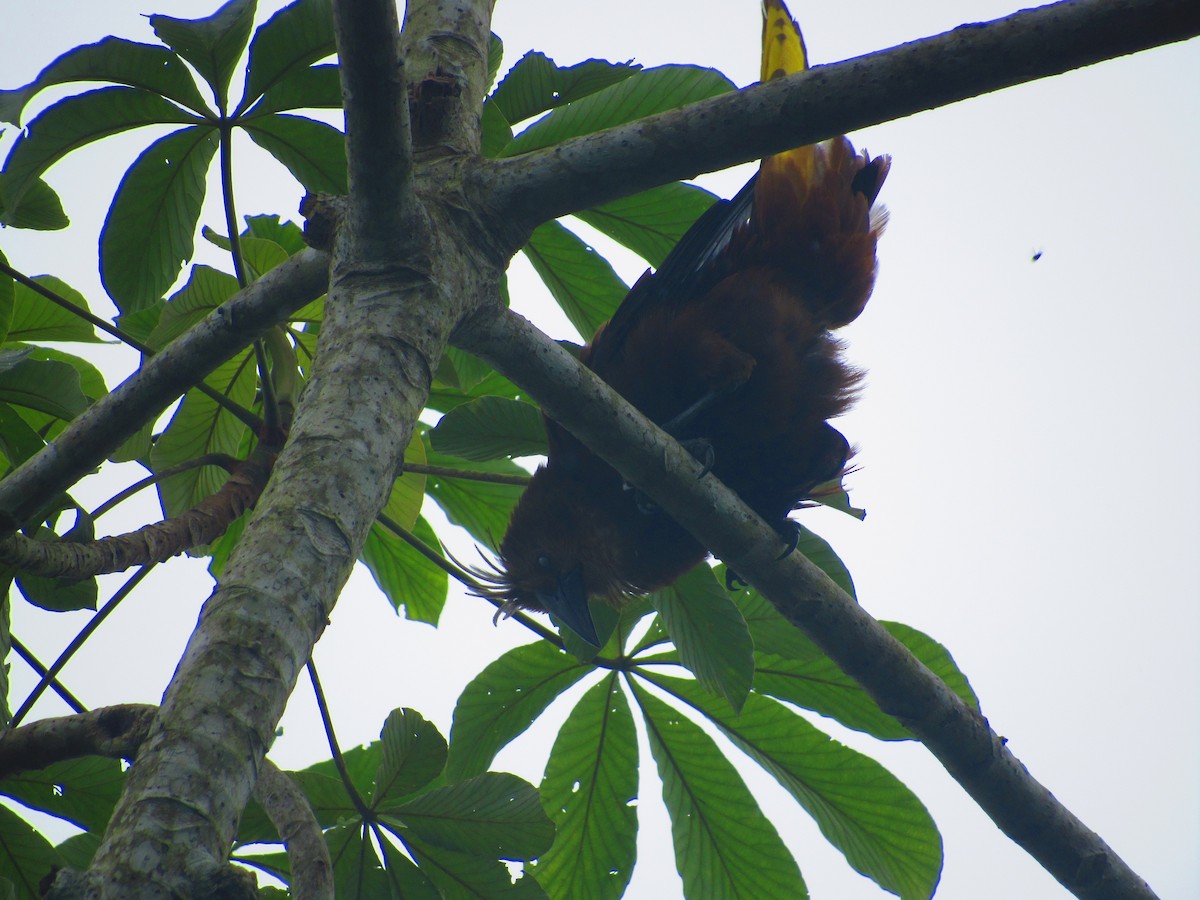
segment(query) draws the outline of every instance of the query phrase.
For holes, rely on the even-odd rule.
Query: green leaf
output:
[[[428,404],[429,408],[443,412],[482,396],[500,396],[516,399],[522,396],[522,391],[508,379],[476,360],[474,366],[464,373],[460,369],[460,364],[463,358],[470,358],[465,354],[453,358],[453,370],[460,382],[459,386],[450,386],[443,382],[435,381],[430,393]],[[439,374],[443,371],[439,366]]]
[[[17,207],[33,181],[69,152],[102,138],[138,127],[154,124],[191,124],[197,120],[157,94],[136,88],[110,87],[84,93],[67,98],[46,109],[35,118],[14,144],[5,163],[2,202],[10,215]]]
[[[331,0],[297,0],[276,13],[257,30],[251,43],[244,96],[238,107],[239,112],[244,111],[268,90],[292,74],[334,53],[336,49],[333,29]]]
[[[559,67],[547,55],[530,50],[509,71],[489,98],[509,122],[515,124],[546,111],[580,99],[626,79],[640,71],[642,66],[629,63],[613,63],[603,60],[591,59],[569,67]]]
[[[6,209],[2,201],[7,192],[4,184],[7,179],[6,175],[0,172],[0,226],[42,231],[59,230],[67,227],[70,222],[63,209],[60,198],[44,180],[37,178],[30,183],[17,209],[13,211]]]
[[[146,90],[172,100],[203,115],[207,113],[207,107],[186,67],[176,55],[161,46],[133,42],[115,37],[108,37],[98,42],[77,47],[63,54],[42,70],[34,81],[18,89],[0,91],[0,120],[19,126],[22,111],[32,97],[50,85],[76,82],[107,82]]]
[[[52,845],[39,834],[14,811],[4,806],[0,806],[0,844],[5,862],[4,875],[16,888],[15,896],[21,900],[36,900],[44,895],[38,884],[56,869],[64,866],[65,862]],[[3,879],[0,879],[0,895],[4,890]]]
[[[533,900],[547,896],[528,874],[513,884],[508,870],[502,863],[470,854],[449,850],[422,841],[415,836],[407,834],[401,837],[406,847],[418,862],[423,873],[433,882],[443,900]]]
[[[330,125],[303,117],[273,114],[245,122],[244,128],[252,140],[282,163],[308,192],[347,193],[345,142],[343,133]]]
[[[406,619],[437,625],[448,595],[449,579],[447,572],[428,560],[421,552],[377,522],[373,524],[365,542],[361,557],[379,588],[398,612],[403,607]],[[412,529],[415,536],[440,555],[441,549],[437,536],[427,521],[422,516]]]
[[[736,708],[740,708],[750,689],[754,674],[753,645],[747,625],[737,607],[714,577],[709,566],[702,564],[695,567],[670,586],[654,592],[650,598],[662,618],[684,664],[707,689],[723,697]]]
[[[395,815],[424,843],[489,858],[529,860],[546,851],[554,838],[554,825],[542,810],[538,793],[531,785],[513,774],[488,772],[478,776],[426,792],[395,810]]]
[[[379,845],[383,848],[384,866],[394,896],[400,900],[440,900],[440,895],[426,874],[411,860],[389,841],[381,841]],[[364,895],[365,900],[371,900]]]
[[[236,277],[205,265],[197,264],[192,266],[187,283],[168,300],[147,342],[152,348],[161,349],[198,322],[239,291],[239,286]]]
[[[237,63],[245,49],[253,23],[257,0],[230,0],[209,17],[193,20],[180,19],[161,15],[149,16],[150,24],[159,38],[193,66],[213,89],[222,110],[227,107],[229,82]]]
[[[797,531],[797,544],[796,549],[823,571],[852,598],[858,600],[852,578],[846,566],[837,555],[828,542],[800,523],[793,520],[792,525]]]
[[[11,324],[8,329],[7,341],[54,341],[101,342],[92,325],[75,313],[51,301],[36,291],[22,284],[15,284]],[[31,280],[72,303],[84,311],[88,311],[88,303],[81,293],[54,276],[40,275]]]
[[[0,345],[4,344],[8,339],[14,318],[16,299],[16,282],[12,277],[0,271]],[[2,251],[0,251],[0,262],[7,264],[7,260]]]
[[[10,797],[29,807],[71,822],[83,829],[103,833],[124,785],[125,776],[119,761],[92,756],[87,756],[53,764],[42,769],[21,772],[0,782],[0,794]]]
[[[334,897],[364,900],[368,898],[391,898],[399,896],[390,891],[388,881],[371,842],[364,838],[364,829],[361,824],[356,823],[331,830],[326,834],[334,875]]]
[[[553,745],[540,789],[543,807],[555,822],[557,833],[553,847],[539,859],[533,874],[551,896],[603,900],[621,898],[629,882],[636,859],[638,776],[638,753],[636,732],[626,697],[620,689],[617,675],[614,671],[585,694],[563,724]]]
[[[0,354],[0,362],[9,361],[10,365],[0,366],[0,402],[37,411],[64,420],[72,419],[86,408],[89,402],[82,389],[79,372],[71,365],[59,360],[28,358],[28,353],[21,351],[22,359],[13,361],[14,350],[2,350]]]
[[[447,754],[447,742],[434,725],[414,710],[405,708],[392,711],[385,721],[381,734],[382,761],[376,777],[371,805],[373,809],[385,809],[433,781],[443,770]]]
[[[502,63],[503,57],[503,42],[494,32],[489,35],[488,58],[488,88],[492,85]]]
[[[238,454],[246,427],[242,422],[196,389],[190,389],[151,452],[151,469],[159,471],[211,453]],[[223,468],[205,466],[172,476],[157,485],[165,516],[177,516],[219,489],[229,476]],[[244,353],[222,364],[204,381],[242,406],[249,406],[253,401],[257,380],[252,354]]]
[[[913,737],[899,722],[879,709],[875,701],[831,660],[822,655],[806,660],[791,660],[765,653],[758,655],[754,686],[758,693],[767,694],[835,719],[846,727],[867,733],[881,740],[907,740]],[[966,679],[944,647],[921,632],[899,623],[881,622],[883,626],[969,705],[978,711],[978,701]]]
[[[499,156],[504,148],[511,142],[513,135],[511,127],[497,107],[489,99],[484,102],[481,118],[481,152],[485,157],[492,158]]]
[[[506,530],[512,509],[524,490],[523,486],[496,483],[444,476],[428,476],[427,491],[453,524],[466,528],[477,541],[494,548]],[[510,461],[500,460],[467,463],[458,458],[442,456],[427,446],[429,464],[477,472],[511,475],[529,475],[526,471]]]
[[[548,642],[538,641],[508,651],[489,665],[468,684],[458,699],[453,716],[446,776],[451,783],[483,773],[499,751],[518,735],[524,732],[555,698],[589,672],[593,667],[583,665]]]
[[[59,843],[56,848],[57,852],[63,857],[68,867],[80,871],[86,869],[90,864],[95,853],[99,848],[103,834],[103,830],[95,832],[82,832]]]
[[[797,865],[772,824],[763,814],[733,765],[725,758],[710,737],[680,713],[638,687],[636,681],[631,684],[643,714],[651,749],[663,784],[663,796],[671,820],[677,870],[682,877],[685,896],[717,900],[751,897],[807,898],[807,891]]]
[[[97,609],[98,585],[95,577],[77,579],[22,574],[15,576],[15,581],[21,593],[29,603],[49,612],[66,612],[84,609],[93,610]]]
[[[590,339],[600,325],[609,320],[628,292],[628,288],[603,257],[576,235],[557,222],[544,222],[535,229],[523,251],[570,322],[585,339]]]
[[[942,863],[941,839],[931,816],[913,793],[875,760],[840,744],[780,704],[753,694],[739,715],[725,703],[699,689],[694,683],[642,672],[648,680],[703,712],[741,749],[773,775],[814,818],[826,838],[844,854],[851,866],[890,892],[906,898],[930,898],[939,880]]]
[[[268,114],[296,109],[340,109],[342,105],[339,70],[337,64],[322,64],[292,71],[270,88],[244,116],[243,121],[260,117]]]
[[[653,266],[660,266],[676,243],[706,209],[718,200],[715,195],[694,185],[677,182],[663,185],[589,209],[576,212],[575,216],[639,255]]]
[[[103,285],[122,313],[152,306],[166,293],[193,252],[195,230],[206,191],[206,175],[220,142],[216,130],[199,126],[175,132],[152,143],[128,169],[117,190],[100,236],[100,269]]]
[[[30,425],[7,404],[0,403],[0,452],[9,463],[11,468],[17,467],[43,448],[45,442]]]
[[[269,240],[283,247],[289,257],[307,248],[301,227],[289,220],[281,221],[279,214],[261,214],[252,216],[245,216],[246,228],[243,234],[252,237]]]
[[[438,452],[478,461],[524,456],[545,455],[547,451],[545,429],[540,410],[531,403],[496,397],[483,397],[459,406],[447,413],[429,433],[431,444]]]
[[[553,111],[522,132],[503,151],[503,156],[511,156],[554,145],[572,137],[588,134],[734,90],[736,86],[717,70],[683,65],[670,65],[639,71],[619,82]]]
[[[805,661],[824,657],[823,652],[799,629],[782,616],[773,604],[751,587],[744,587],[732,594],[750,630],[756,651],[777,655],[790,659]],[[714,573],[718,580],[724,580],[727,569],[722,563],[715,568]]]

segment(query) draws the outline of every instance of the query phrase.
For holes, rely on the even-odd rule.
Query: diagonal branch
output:
[[[747,88],[510,159],[488,161],[476,172],[476,195],[505,221],[515,218],[531,225],[668,182],[687,178],[1004,88],[1200,34],[1200,5],[1193,0],[1066,0],[985,23],[965,25],[943,34]]]
[[[715,554],[772,601],[785,617],[811,637],[830,658],[867,690],[879,706],[915,734],[996,824],[1075,895],[1084,899],[1154,897],[1148,886],[1113,850],[1032,777],[980,715],[972,710],[810,561],[797,552],[779,560],[781,537],[716,478],[695,478],[696,460],[558,345],[518,315],[503,311],[480,319],[456,336],[459,345],[486,360],[540,401],[547,414],[567,428],[690,531]]]

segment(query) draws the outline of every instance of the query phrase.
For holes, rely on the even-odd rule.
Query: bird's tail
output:
[[[814,310],[828,327],[835,328],[854,320],[864,308],[875,279],[875,244],[886,223],[886,210],[874,204],[890,167],[890,157],[859,154],[845,137],[840,136],[823,142],[791,150],[763,159],[755,192],[754,218],[763,253],[784,268],[794,270],[809,288],[805,294],[820,307]],[[782,0],[763,0],[762,80],[803,72],[808,66],[807,53],[801,31]]]

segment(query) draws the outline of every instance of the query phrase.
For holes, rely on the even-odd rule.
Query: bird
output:
[[[876,247],[888,214],[876,201],[890,168],[890,157],[857,152],[846,136],[764,157],[758,171],[733,199],[715,202],[682,237],[655,272],[646,272],[582,351],[579,361],[675,438],[783,536],[796,534],[788,514],[845,471],[851,452],[846,438],[827,421],[844,413],[854,400],[864,374],[842,360],[843,344],[831,332],[858,318],[870,296],[876,276]],[[616,606],[669,584],[706,557],[707,550],[675,521],[624,482],[618,473],[560,425],[546,418],[547,454],[515,507],[492,572],[480,572],[480,591],[499,603],[500,616],[520,609],[549,613],[590,644],[600,646],[587,598],[597,598]],[[762,81],[805,70],[808,57],[801,32],[782,0],[764,0]]]

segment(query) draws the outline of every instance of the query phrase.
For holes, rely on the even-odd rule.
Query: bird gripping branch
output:
[[[747,504],[786,535],[794,534],[787,515],[823,485],[840,477],[850,454],[846,439],[827,422],[850,406],[863,374],[841,360],[842,344],[829,332],[858,318],[871,294],[876,272],[876,244],[887,215],[875,202],[889,169],[890,158],[858,154],[845,136],[764,158],[756,176],[730,201],[719,201],[695,222],[655,273],[646,272],[582,352],[581,361],[697,456]],[[546,419],[548,454],[515,509],[486,591],[508,608],[549,612],[591,644],[600,643],[587,603],[590,596],[618,606],[629,596],[668,585],[706,556],[705,548],[557,423]],[[764,0],[762,79],[766,80],[804,70],[808,64],[802,35],[782,0]]]

